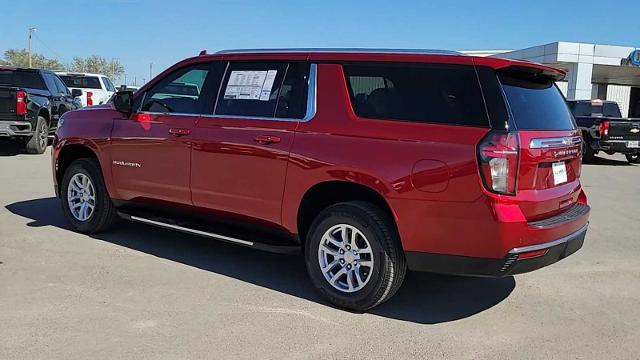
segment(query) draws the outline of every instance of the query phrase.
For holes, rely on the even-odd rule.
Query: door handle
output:
[[[181,136],[185,136],[190,134],[191,132],[191,130],[187,128],[170,128],[169,130],[169,134],[170,134],[177,137]]]
[[[279,143],[281,140],[281,138],[276,136],[266,135],[259,135],[254,138],[254,140],[260,144],[265,145],[275,143]]]

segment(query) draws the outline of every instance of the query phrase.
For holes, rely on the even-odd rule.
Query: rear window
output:
[[[78,76],[60,75],[60,77],[67,86],[71,88],[81,88],[98,89],[102,89],[100,82],[98,77],[90,76]]]
[[[368,118],[444,124],[489,127],[488,119],[476,73],[472,66],[461,65],[404,63],[394,64],[344,64],[344,70],[350,92],[353,109],[358,116]]]
[[[564,98],[552,80],[536,80],[505,75],[500,75],[499,79],[501,83],[517,129],[528,130],[570,130],[575,128],[573,119]]]
[[[619,108],[616,103],[609,102],[605,103],[606,102],[593,103],[589,101],[575,101],[573,102],[569,102],[569,106],[574,116],[589,117],[594,116],[617,117],[617,118],[621,117],[621,113]]]
[[[9,70],[0,70],[0,84],[5,85],[23,88],[26,88],[42,90],[47,90],[46,86],[39,73],[35,71]]]

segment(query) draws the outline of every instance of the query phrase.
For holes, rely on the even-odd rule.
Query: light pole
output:
[[[31,48],[32,38],[32,34],[36,29],[35,27],[31,27],[29,28],[28,29],[28,67],[31,68],[32,66],[32,53]]]
[[[153,65],[152,61],[149,65],[149,79],[152,79],[153,75],[152,77],[152,71]]]
[[[116,58],[112,58],[111,63],[111,80],[113,81],[115,78],[115,61],[117,60]]]

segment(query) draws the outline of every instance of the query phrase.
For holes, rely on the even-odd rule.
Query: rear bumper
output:
[[[414,252],[405,252],[409,270],[470,276],[500,277],[529,272],[555,263],[578,251],[583,245],[587,230],[589,224],[585,224],[581,229],[559,239],[536,245],[514,248],[502,259],[489,259],[460,256]]]
[[[28,136],[32,136],[33,134],[32,124],[27,121],[0,121],[0,137]]]
[[[629,140],[608,140],[606,141],[597,141],[591,144],[595,150],[609,152],[621,153],[628,154],[634,154],[640,152],[640,148],[628,148],[627,145]]]

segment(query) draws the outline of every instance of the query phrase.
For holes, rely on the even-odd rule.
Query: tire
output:
[[[584,144],[583,155],[583,162],[590,163],[594,162],[595,158],[595,152],[593,148],[591,146],[587,140],[586,142],[582,143]]]
[[[628,162],[632,164],[639,163],[640,161],[640,153],[635,153],[637,154],[625,154],[625,156]]]
[[[322,211],[316,218],[311,226],[305,245],[305,261],[310,278],[317,289],[329,302],[337,306],[357,311],[365,311],[386,301],[394,295],[402,284],[407,270],[406,262],[397,231],[392,219],[387,213],[371,203],[360,201],[338,203]],[[356,247],[346,248],[348,244],[343,241],[342,228],[347,228],[347,238],[351,239],[356,232]],[[327,277],[334,277],[336,286],[331,284]],[[327,241],[327,234],[332,234],[334,242]],[[326,277],[322,267],[328,272]],[[340,242],[341,248],[335,245]],[[339,249],[344,250],[343,255]]]
[[[91,234],[101,232],[107,230],[117,222],[118,218],[117,212],[108,194],[98,162],[92,159],[78,159],[71,163],[64,173],[60,194],[63,211],[70,222],[76,230],[82,233]],[[87,212],[82,212],[85,205],[77,205],[86,203]],[[78,193],[87,195],[78,197]],[[88,179],[88,183],[83,182],[85,178]],[[78,189],[86,191],[79,193]],[[93,194],[93,200],[90,198]]]
[[[32,137],[27,140],[25,144],[25,149],[27,153],[34,154],[43,154],[46,150],[48,144],[49,126],[46,119],[38,115],[38,119]]]

